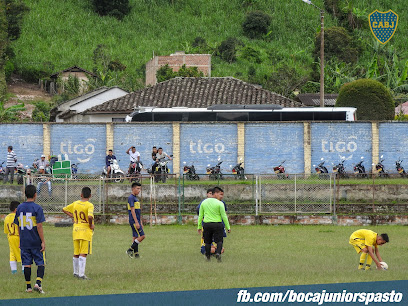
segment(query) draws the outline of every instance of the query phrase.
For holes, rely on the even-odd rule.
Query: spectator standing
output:
[[[17,156],[13,150],[13,148],[12,146],[8,146],[8,149],[6,167],[5,174],[3,179],[3,183],[7,183],[9,174],[10,174],[10,183],[13,184],[14,176],[14,171],[15,165],[17,161]]]

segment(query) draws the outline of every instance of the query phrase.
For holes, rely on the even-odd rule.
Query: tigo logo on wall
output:
[[[385,44],[391,39],[395,32],[398,24],[398,16],[394,11],[390,10],[386,12],[381,12],[375,9],[369,16],[369,22],[371,30],[374,36],[380,43]]]

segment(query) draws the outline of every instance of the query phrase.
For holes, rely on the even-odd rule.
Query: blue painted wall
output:
[[[126,173],[130,162],[129,155],[126,154],[127,149],[133,145],[141,155],[141,160],[145,168],[151,167],[153,161],[151,157],[152,148],[153,146],[162,147],[164,152],[165,152],[169,155],[173,154],[172,141],[173,133],[172,128],[172,124],[115,124],[113,129],[114,141],[114,153],[118,160],[122,170]],[[168,166],[172,174],[173,172],[173,165],[171,161]]]
[[[237,141],[237,124],[180,124],[180,161],[181,169],[183,166],[183,161],[190,165],[194,163],[197,173],[206,173],[206,168],[208,164],[215,166],[219,158],[222,162],[222,172],[226,174],[231,174],[231,170],[230,165],[235,166],[237,159],[237,150],[238,146]]]
[[[304,136],[303,123],[266,123],[264,124],[245,124],[245,169],[246,173],[257,174],[259,173],[268,174],[274,173],[273,168],[279,165],[283,160],[287,161],[283,164],[287,173],[304,173],[304,157],[303,142]]]
[[[311,128],[312,168],[312,172],[315,172],[313,165],[319,164],[322,158],[324,158],[326,167],[332,172],[332,163],[337,164],[343,156],[346,160],[344,164],[347,172],[353,172],[353,165],[359,162],[362,156],[364,157],[364,166],[368,172],[372,167],[372,127],[371,123],[311,123]]]
[[[78,170],[79,173],[97,173],[101,172],[105,162],[106,136],[106,125],[102,124],[91,125],[73,124],[65,124],[61,125],[55,124],[50,125],[51,149],[51,153],[56,155],[61,154],[67,154],[72,163],[79,163]]]
[[[397,173],[395,162],[399,158],[403,160],[402,165],[408,171],[408,124],[404,123],[398,123],[394,122],[392,123],[379,123],[379,137],[380,141],[379,146],[379,159],[382,154],[383,156],[385,169],[391,173]]]
[[[35,159],[38,159],[43,153],[43,128],[42,124],[1,124],[0,127],[1,142],[0,163],[7,160],[7,148],[9,145],[13,146],[13,150],[17,155],[17,163],[21,163],[25,166],[31,166]]]

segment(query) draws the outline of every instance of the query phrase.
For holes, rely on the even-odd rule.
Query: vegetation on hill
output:
[[[69,0],[63,1],[41,0],[24,0],[31,10],[25,17],[20,38],[12,43],[15,55],[13,62],[16,71],[26,79],[34,81],[38,78],[45,78],[54,72],[76,65],[95,72],[104,78],[103,84],[118,85],[128,90],[135,90],[144,86],[144,64],[154,55],[167,55],[177,50],[183,50],[187,53],[213,53],[211,76],[233,76],[246,81],[260,84],[265,88],[292,97],[294,91],[315,92],[319,90],[319,61],[315,46],[319,44],[320,18],[318,9],[299,0],[129,0],[130,11],[120,20],[109,15],[101,16],[94,12],[91,0]],[[392,90],[394,96],[401,95],[401,102],[406,98],[407,86],[408,52],[407,47],[408,27],[406,22],[408,15],[405,0],[356,0],[315,0],[315,4],[326,9],[325,22],[327,51],[325,71],[325,93],[337,92],[343,84],[361,78],[376,79]],[[382,45],[375,40],[368,26],[368,14],[377,9],[384,12],[390,9],[399,14],[400,22],[396,33],[389,43]],[[105,46],[104,54],[123,69],[103,69],[93,61],[95,52],[100,45]],[[347,40],[347,44],[339,46],[344,41],[336,39],[341,35]],[[265,19],[260,17],[253,12],[263,12]],[[248,16],[258,16],[251,20]]]

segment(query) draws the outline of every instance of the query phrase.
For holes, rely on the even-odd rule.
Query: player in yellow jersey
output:
[[[63,208],[63,212],[74,219],[73,232],[74,253],[73,260],[73,265],[74,277],[86,280],[90,279],[85,275],[86,259],[88,254],[92,254],[92,239],[94,227],[93,218],[94,220],[94,205],[89,202],[91,195],[91,189],[88,187],[84,187],[81,192],[81,200],[73,202],[73,203]]]
[[[20,203],[16,201],[12,201],[9,206],[11,213],[7,215],[4,221],[4,233],[7,234],[10,252],[10,266],[12,274],[17,273],[17,263],[21,264],[20,241],[18,225],[14,224],[15,214],[17,207]]]
[[[363,270],[365,261],[367,260],[365,270],[370,270],[372,262],[373,259],[378,269],[381,270],[382,268],[380,262],[383,261],[378,250],[378,246],[389,242],[389,238],[386,233],[379,235],[373,231],[364,229],[360,229],[352,233],[349,240],[349,243],[354,246],[355,250],[359,255],[361,252],[359,265],[358,269]],[[375,258],[374,253],[378,259]]]

